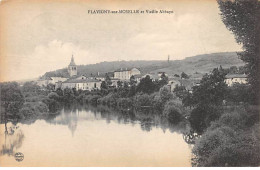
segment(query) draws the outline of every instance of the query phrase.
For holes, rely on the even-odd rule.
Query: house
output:
[[[137,83],[138,85],[143,77],[143,75],[141,74],[137,75],[134,75],[135,80]]]
[[[63,82],[59,85],[57,85],[57,87],[60,87],[63,91],[66,88],[71,88],[69,89],[75,88],[77,90],[86,90],[90,91],[100,89],[101,87],[101,85],[102,81],[95,79],[71,79],[69,80],[68,80],[64,82]]]
[[[169,76],[165,73],[167,72],[158,72],[158,76],[160,77],[159,80],[163,74],[167,77]]]
[[[173,91],[174,89],[177,85],[180,86],[181,84],[178,78],[169,78],[169,80],[167,86],[169,87],[170,91]]]
[[[80,80],[86,79],[88,78],[84,75],[80,75],[82,76],[75,76],[75,79]]]
[[[119,70],[114,71],[114,77],[115,79],[126,80],[130,80],[130,78],[131,76],[141,74],[141,72],[136,68],[130,68],[132,69],[124,68],[126,69],[120,68],[122,69],[117,69]]]
[[[38,79],[36,82],[37,85],[43,87],[43,86],[47,86],[51,80],[51,78],[50,77],[46,77],[42,79]]]
[[[54,85],[58,82],[63,82],[67,80],[69,78],[57,77],[45,77],[44,79],[40,79],[36,81],[37,85],[42,86],[47,86],[49,84],[53,84]]]
[[[225,83],[229,86],[231,86],[235,83],[246,84],[247,82],[247,76],[244,74],[229,74],[226,76]]]
[[[69,78],[59,77],[50,77],[51,81],[49,83],[55,84],[55,83],[60,81],[63,82],[67,80]]]

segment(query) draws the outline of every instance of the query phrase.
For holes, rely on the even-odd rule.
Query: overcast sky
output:
[[[227,30],[220,17],[217,2],[214,0],[191,0],[187,1],[183,0],[175,1],[158,0],[136,1],[131,0],[113,1],[110,0],[104,1],[99,0],[94,3],[89,1],[61,1],[57,0],[49,1],[48,0],[35,2],[27,0],[26,2],[22,0],[16,1],[12,0],[1,4],[0,11],[1,30],[0,34],[1,56],[1,65],[0,69],[2,81],[32,78],[38,77],[46,72],[66,67],[69,63],[72,54],[73,52],[76,64],[91,64],[104,61],[131,60],[166,60],[169,54],[171,60],[179,59],[200,54],[219,52],[236,51],[241,51],[241,46],[236,43],[233,34]],[[173,10],[175,14],[89,14],[87,10],[94,10],[96,9],[103,9],[118,10],[122,9],[157,10]]]

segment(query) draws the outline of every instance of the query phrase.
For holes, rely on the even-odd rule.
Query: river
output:
[[[112,110],[105,107],[94,107],[86,105],[82,106],[74,106],[64,107],[58,114],[39,119],[31,120],[20,122],[15,125],[9,122],[0,126],[1,133],[0,134],[0,166],[191,166],[191,153],[192,145],[188,144],[183,138],[183,134],[187,131],[188,127],[187,123],[182,122],[177,125],[172,125],[168,122],[162,119],[159,115],[147,113],[143,113],[121,112]],[[15,156],[17,152],[23,153],[23,161],[16,161]]]

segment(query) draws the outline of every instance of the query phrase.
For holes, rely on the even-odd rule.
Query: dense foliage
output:
[[[227,28],[234,33],[237,42],[243,45],[244,51],[238,53],[241,59],[246,63],[246,67],[248,76],[249,83],[252,87],[254,98],[255,103],[259,102],[260,78],[259,74],[260,70],[259,63],[260,65],[260,21],[259,23],[260,17],[260,1],[256,0],[218,0],[219,6],[221,13],[222,19]]]
[[[259,121],[251,121],[256,118],[260,119],[258,112],[252,113],[242,108],[237,109],[232,111],[228,111],[223,114],[220,119],[213,123],[208,129],[196,143],[194,149],[193,147],[193,152],[195,156],[193,159],[193,165],[196,166],[259,166],[260,160],[260,140]]]

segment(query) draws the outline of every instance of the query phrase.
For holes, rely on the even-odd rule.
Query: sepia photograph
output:
[[[260,29],[260,0],[254,0],[46,0],[0,0],[0,167],[260,167],[260,161]]]

